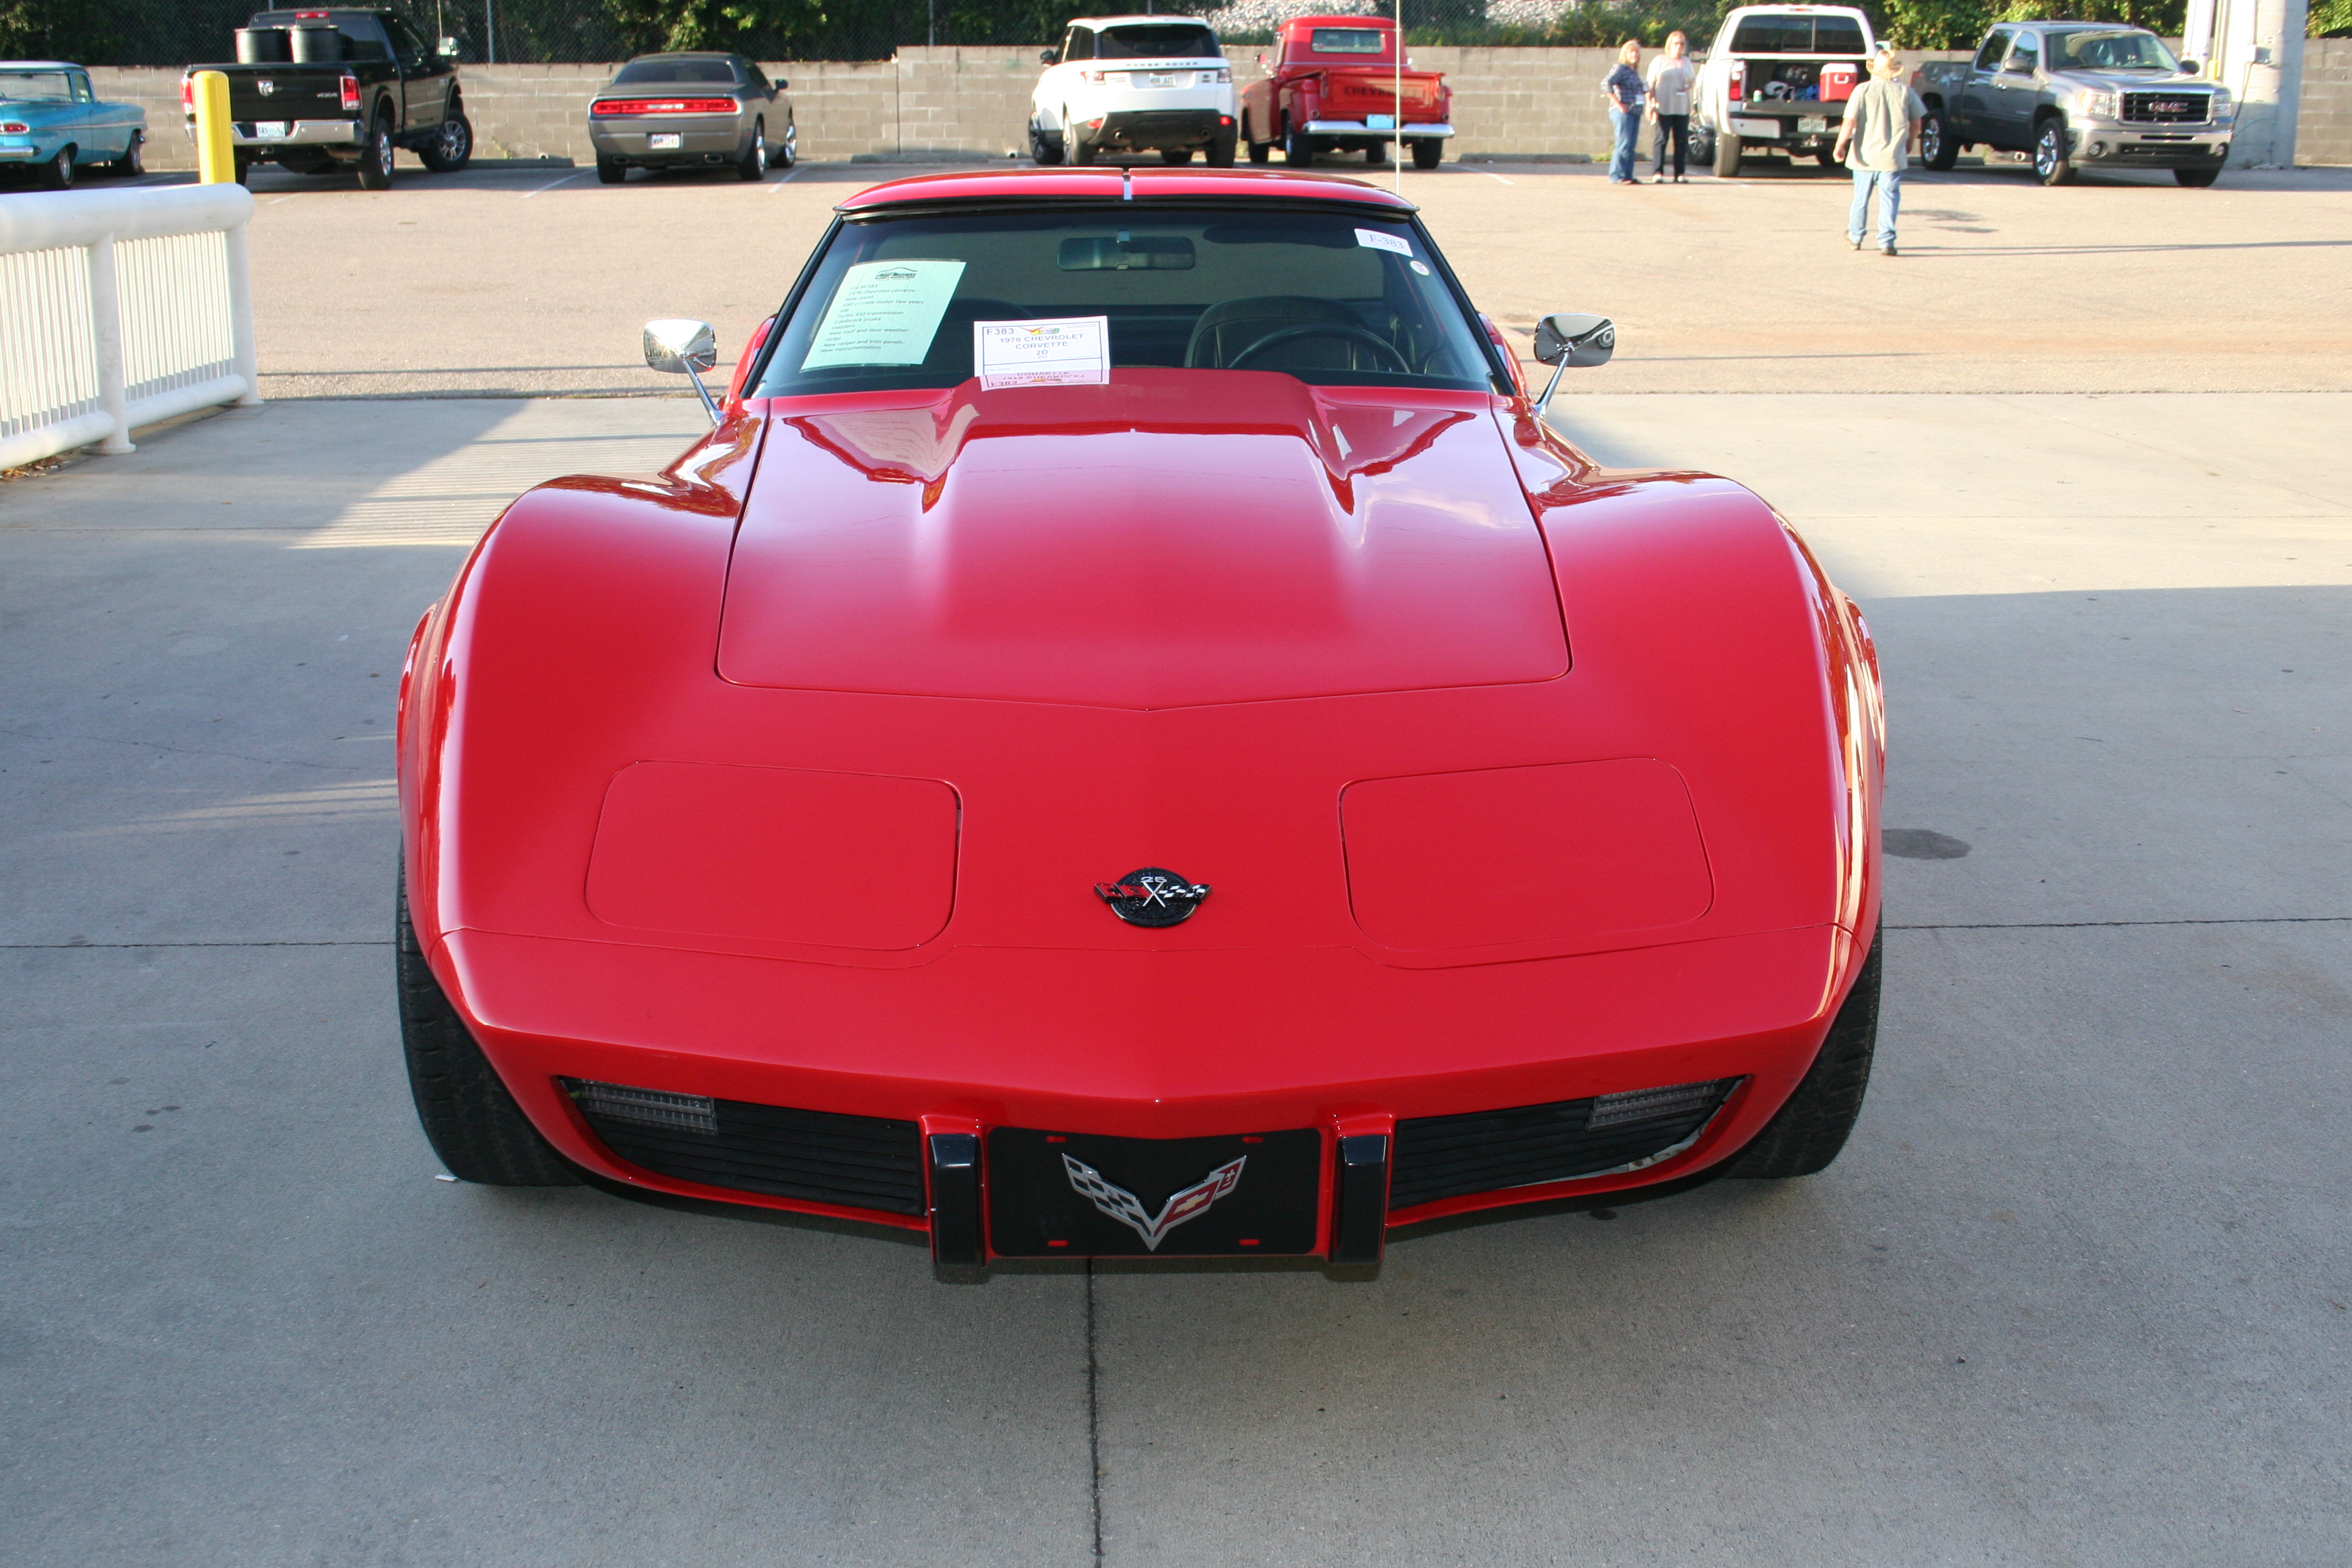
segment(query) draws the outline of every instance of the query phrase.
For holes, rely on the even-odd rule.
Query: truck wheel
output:
[[[249,188],[251,184],[252,160],[241,154],[233,154],[233,177],[236,183]]]
[[[143,174],[143,132],[134,131],[122,155],[112,162],[110,167],[116,174],[129,177],[136,177]]]
[[[436,174],[453,174],[462,171],[469,163],[474,144],[472,129],[461,105],[453,101],[435,140],[418,152],[420,159],[428,170]]]
[[[390,118],[380,113],[373,122],[358,164],[358,181],[363,189],[377,191],[388,189],[393,182],[395,151]]]
[[[1815,1062],[1784,1107],[1725,1172],[1733,1178],[1779,1179],[1813,1174],[1828,1166],[1841,1151],[1860,1114],[1874,1052],[1881,987],[1881,938],[1874,938],[1873,947],[1830,1029]]]
[[[763,120],[756,120],[749,146],[738,163],[739,179],[745,182],[762,181],[767,171],[767,148]]]
[[[42,165],[39,183],[47,189],[62,190],[71,188],[76,174],[73,145],[62,146],[53,158]]]
[[[2203,168],[2177,168],[2173,171],[2178,184],[2183,186],[2196,188],[2210,187],[2214,184],[2221,170],[2217,168],[2207,167]]]
[[[1738,176],[1741,169],[1742,156],[1741,138],[1735,132],[1727,131],[1718,133],[1716,140],[1714,171],[1717,177],[1727,178]]]
[[[1436,138],[1415,138],[1411,142],[1412,163],[1417,169],[1429,170],[1439,167],[1443,159],[1444,142]]]
[[[1268,163],[1273,150],[1273,142],[1250,141],[1246,142],[1248,161],[1255,164],[1265,164]]]
[[[1174,166],[1190,164],[1193,155],[1193,150],[1189,148],[1164,148],[1160,151],[1164,164]]]
[[[1310,166],[1314,161],[1314,153],[1309,137],[1303,132],[1286,124],[1284,148],[1286,163],[1298,167]]]
[[[1056,166],[1064,162],[1064,138],[1060,133],[1045,132],[1033,124],[1030,130],[1030,154],[1034,163],[1041,166]]]
[[[1219,137],[1210,144],[1205,153],[1205,162],[1210,167],[1231,168],[1235,161],[1235,138],[1230,133]]]
[[[463,1181],[506,1186],[579,1185],[579,1176],[529,1122],[433,975],[415,932],[405,900],[404,865],[397,886],[395,921],[395,979],[400,1026],[413,1097],[425,1135],[450,1174]]]
[[[2034,173],[2045,186],[2056,186],[2070,183],[2075,175],[2069,154],[2067,128],[2063,120],[2053,116],[2044,119],[2037,128],[2032,157]]]
[[[1960,152],[1959,144],[1952,136],[1941,109],[1931,108],[1923,119],[1920,131],[1920,157],[1926,167],[1939,172],[1948,172],[1955,166]]]

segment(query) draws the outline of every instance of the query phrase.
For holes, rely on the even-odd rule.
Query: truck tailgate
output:
[[[237,121],[288,121],[349,119],[352,112],[344,109],[341,85],[344,71],[339,65],[223,65],[203,68],[220,70],[229,78],[230,118]]]
[[[1326,112],[1340,118],[1355,118],[1366,113],[1393,112],[1397,99],[1397,79],[1393,71],[1366,70],[1326,70],[1323,99]],[[1433,114],[1440,105],[1440,74],[1406,71],[1402,77],[1403,109],[1409,118],[1418,110]]]

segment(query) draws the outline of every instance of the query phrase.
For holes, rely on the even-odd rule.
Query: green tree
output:
[[[761,42],[772,52],[777,44],[816,35],[829,20],[819,0],[605,0],[605,8],[633,52],[729,49]]]

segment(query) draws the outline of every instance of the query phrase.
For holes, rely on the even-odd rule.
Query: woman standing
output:
[[[1665,182],[1665,150],[1670,138],[1674,148],[1674,183],[1685,183],[1690,102],[1697,68],[1688,58],[1686,35],[1676,30],[1666,38],[1664,54],[1653,61],[1646,75],[1649,90],[1648,118],[1655,128],[1654,149],[1654,184]]]
[[[1612,184],[1631,185],[1636,183],[1633,176],[1636,134],[1642,120],[1647,92],[1639,71],[1640,46],[1637,39],[1627,38],[1619,49],[1618,63],[1604,79],[1603,88],[1610,100],[1614,142],[1610,176]]]

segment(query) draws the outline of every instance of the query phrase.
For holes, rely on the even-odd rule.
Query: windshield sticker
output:
[[[1408,241],[1386,233],[1357,227],[1354,231],[1360,247],[1375,248],[1411,258],[1412,247]]]
[[[1409,260],[1410,267],[1415,273],[1424,277],[1431,276],[1431,268],[1418,258]]]
[[[1107,384],[1108,378],[1108,317],[974,322],[974,367],[984,390],[1036,385]]]
[[[803,371],[841,366],[909,366],[923,363],[966,264],[961,260],[912,259],[856,264],[848,268],[800,368]]]

